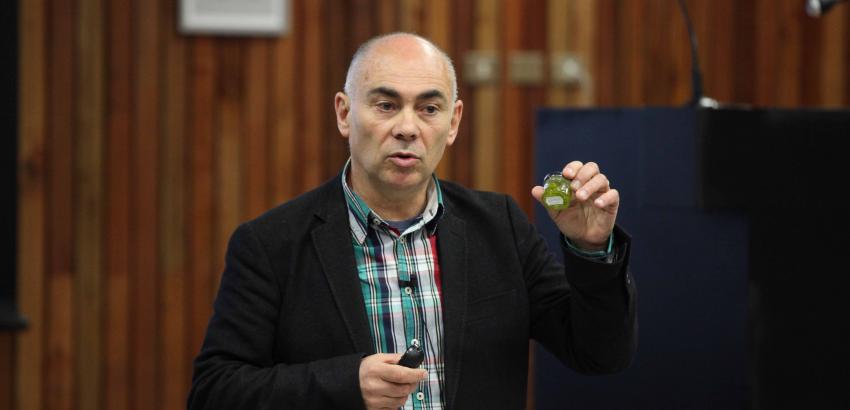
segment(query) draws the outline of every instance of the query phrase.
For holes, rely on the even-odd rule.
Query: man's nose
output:
[[[413,109],[408,108],[403,110],[399,113],[399,117],[394,127],[393,132],[393,137],[400,139],[411,140],[417,138],[419,132],[419,128],[417,122],[416,114]]]

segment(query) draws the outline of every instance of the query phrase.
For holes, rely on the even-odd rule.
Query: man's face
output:
[[[390,197],[400,194],[417,192],[426,188],[430,177],[442,157],[445,147],[452,144],[456,136],[462,112],[462,101],[453,102],[451,82],[445,63],[436,50],[425,47],[419,40],[403,37],[389,40],[375,46],[363,59],[355,79],[352,95],[337,94],[335,102],[339,129],[344,138],[348,138],[352,159],[352,179],[355,184],[367,184],[366,190]]]

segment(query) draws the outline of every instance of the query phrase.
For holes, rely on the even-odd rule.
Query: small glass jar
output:
[[[568,208],[570,204],[573,194],[572,190],[570,186],[571,180],[565,178],[560,172],[547,174],[544,179],[544,192],[542,196],[542,201],[545,207],[554,211],[560,211]]]

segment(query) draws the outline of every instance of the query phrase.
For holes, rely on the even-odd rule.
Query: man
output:
[[[202,351],[197,359],[189,407],[233,409],[336,408],[519,409],[525,405],[529,337],[537,340],[572,368],[589,374],[619,371],[629,365],[634,349],[634,291],[626,266],[629,237],[614,226],[620,197],[594,163],[570,162],[562,171],[578,190],[574,206],[551,215],[564,236],[565,267],[557,263],[517,205],[506,195],[471,191],[433,176],[445,148],[454,142],[463,112],[450,59],[429,41],[411,34],[397,33],[370,40],[357,51],[349,68],[344,90],[334,100],[339,131],[349,141],[351,157],[339,177],[237,228],[229,245],[225,269]],[[406,347],[416,342],[426,355],[422,367],[413,369],[396,364]],[[534,187],[531,194],[540,201],[543,187]]]

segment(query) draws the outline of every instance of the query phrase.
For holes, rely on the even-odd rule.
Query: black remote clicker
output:
[[[422,363],[424,359],[424,354],[417,341],[415,339],[413,342],[407,349],[397,364],[410,368],[418,368]]]

